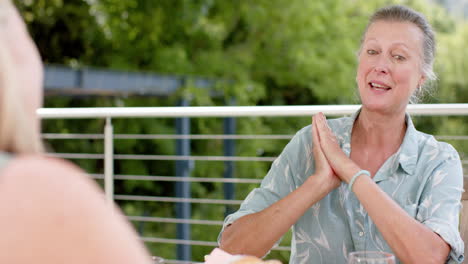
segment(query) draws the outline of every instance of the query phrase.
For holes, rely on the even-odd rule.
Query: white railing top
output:
[[[38,117],[46,119],[69,118],[90,118],[123,117],[237,117],[260,116],[310,116],[319,112],[322,112],[327,115],[350,115],[359,109],[360,105],[311,105],[309,106],[218,106],[202,107],[198,106],[190,107],[107,107],[85,108],[42,108],[37,110]],[[408,112],[413,115],[468,115],[468,104],[415,104],[408,106]]]

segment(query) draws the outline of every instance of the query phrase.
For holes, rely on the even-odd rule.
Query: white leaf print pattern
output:
[[[439,209],[441,204],[439,203],[437,203],[432,209],[431,207],[430,216],[431,216]]]
[[[303,250],[302,253],[297,255],[297,259],[303,258],[302,259],[299,263],[301,264],[305,264],[309,263],[309,250]]]
[[[435,148],[431,150],[426,153],[427,156],[430,156],[429,161],[433,161],[437,156],[438,158],[439,152],[440,152],[438,148]]]
[[[347,263],[348,257],[348,250],[346,246],[345,242],[343,242],[342,251],[344,258],[346,261]]]
[[[421,219],[428,219],[430,216],[429,208],[432,206],[432,195],[430,195],[425,199],[423,201],[419,207],[419,211],[417,217]]]
[[[401,162],[405,162],[409,160],[411,157],[406,155],[407,154],[401,153],[400,156],[400,158],[399,156]]]
[[[436,186],[442,182],[444,178],[448,175],[447,173],[440,170],[437,170],[434,175],[433,177],[434,177],[432,185],[432,187]]]
[[[371,241],[375,247],[376,248],[380,251],[384,251],[384,248],[382,240],[381,240],[376,227],[374,226],[370,226],[369,228],[369,232],[371,239],[372,237]]]
[[[341,206],[343,210],[345,209],[344,204],[347,199],[348,195],[349,195],[349,191],[343,183],[339,188],[339,201]]]
[[[304,232],[303,228],[298,228],[296,244],[299,248],[298,244],[305,243],[311,244],[316,250],[316,251],[319,255],[321,261],[317,263],[322,263],[322,259],[323,259],[321,252],[317,246],[312,241],[308,233]],[[297,255],[297,259],[303,258],[301,259],[299,263],[303,263],[306,264],[311,263],[309,250],[305,249],[302,253]],[[308,248],[304,246],[303,248]],[[316,259],[313,260],[316,261]]]
[[[330,251],[330,247],[327,239],[323,231],[321,229],[320,236],[319,238],[315,238],[314,241],[316,242],[324,248]]]
[[[275,192],[275,186],[277,186],[276,183],[276,178],[278,177],[270,177],[266,183],[264,184],[263,188],[267,189],[273,192]]]
[[[287,164],[286,165],[284,169],[284,176],[285,178],[289,178],[289,165],[290,167],[289,163]]]
[[[298,228],[297,234],[297,238],[296,243],[300,244],[301,243],[312,243],[312,241],[308,233],[305,232],[302,228]]]
[[[357,219],[356,218],[355,223],[361,228],[359,229],[364,230],[364,227],[362,223]]]
[[[398,174],[396,174],[390,179],[394,179],[395,183],[399,178],[400,180],[400,181],[397,186],[394,190],[392,194],[392,198],[395,198],[395,194],[398,192],[401,186],[404,182],[406,182],[407,175],[405,174],[404,176],[400,177],[398,177]]]
[[[278,156],[275,160],[274,159],[273,166],[278,167],[281,159],[281,156]]]
[[[377,247],[379,250],[380,251],[384,251],[384,248],[382,240],[381,240],[379,235],[376,234],[374,239],[376,243]]]
[[[320,202],[318,202],[312,206],[312,210],[315,217],[318,218],[319,214],[320,204]]]
[[[432,195],[430,195],[425,199],[424,199],[420,206],[427,209],[431,206],[432,202]]]
[[[366,214],[366,213],[362,204],[359,204],[359,210],[357,212],[361,214],[363,216],[367,215]]]

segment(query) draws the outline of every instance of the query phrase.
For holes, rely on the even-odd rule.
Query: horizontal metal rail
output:
[[[143,222],[164,223],[177,223],[203,225],[215,225],[222,226],[224,221],[208,220],[189,219],[169,218],[155,217],[137,216],[127,216],[127,220],[128,219],[132,221]]]
[[[262,179],[254,179],[232,178],[214,178],[192,177],[165,176],[143,176],[137,175],[133,176],[129,175],[128,176],[124,175],[116,175],[114,178],[117,180],[141,180],[156,181],[179,182],[209,182],[232,183],[237,183],[260,184],[262,181]],[[104,179],[104,174],[88,174],[95,179]],[[462,161],[462,164],[468,164],[468,161]],[[468,180],[468,174],[463,177]]]
[[[171,264],[203,264],[204,262],[185,261],[179,260],[168,259],[164,259],[164,263]]]
[[[220,178],[198,177],[189,177],[167,176],[155,176],[133,175],[114,175],[114,179],[119,180],[133,180],[156,181],[180,182],[208,182],[231,183],[243,183],[256,184],[261,183],[262,179],[254,179],[232,178]],[[97,179],[103,179],[105,175],[101,174],[89,174],[93,177]]]
[[[468,140],[468,136],[464,136],[450,135],[438,135],[440,136],[435,136],[436,139],[441,140]]]
[[[234,156],[230,157],[226,156],[189,156],[167,155],[141,155],[119,154],[115,154],[113,159],[120,160],[173,160],[171,161],[180,160],[205,161],[255,161],[270,162],[274,161],[277,157],[260,157]],[[104,159],[104,154],[68,153],[48,153],[49,156],[65,158],[66,159]],[[462,164],[468,164],[468,160],[462,160]]]
[[[89,108],[43,108],[36,110],[39,117],[45,119],[70,118],[96,118],[145,117],[240,117],[263,116],[272,116],[276,117],[287,116],[310,116],[322,112],[327,115],[349,115],[357,111],[361,105],[309,105],[307,106],[224,106],[202,107],[111,107]],[[444,115],[459,115],[461,116],[468,115],[468,104],[416,104],[412,105],[408,105],[407,111],[411,114],[416,115],[427,115],[431,116]]]
[[[208,204],[235,205],[239,205],[244,201],[240,200],[233,200],[217,199],[195,198],[187,198],[169,197],[149,196],[127,195],[115,195],[114,198],[115,200],[136,201],[140,201],[163,202],[168,202],[187,203]]]
[[[218,242],[206,241],[191,240],[171,239],[166,238],[146,237],[141,237],[141,239],[145,242],[161,243],[170,244],[175,244],[194,245],[203,246],[216,247],[218,246]]]
[[[149,135],[143,134],[115,134],[113,139],[149,139],[147,140],[155,139],[192,139],[197,140],[204,139],[202,140],[219,139],[231,139],[238,140],[251,139],[249,140],[258,139],[268,139],[275,140],[273,139],[284,140],[290,139],[295,135],[218,135],[214,134],[212,135],[208,134],[200,135],[185,135],[163,134],[153,134]],[[66,134],[56,133],[43,133],[42,136],[45,139],[104,139],[104,134],[86,134],[70,133]],[[468,140],[468,136],[446,135],[434,136],[440,140]]]
[[[218,247],[218,243],[216,242],[208,241],[190,240],[170,239],[166,238],[148,237],[141,237],[141,239],[145,242],[172,244],[197,245],[200,246]],[[272,250],[285,251],[289,251],[292,249],[288,246],[277,246],[272,249]]]
[[[157,134],[115,134],[113,138],[116,139],[175,139],[193,139],[197,140],[224,139],[233,139],[237,140],[252,139],[290,139],[295,135],[219,135],[215,134],[193,135]],[[42,136],[45,139],[104,139],[104,135],[100,134],[86,134],[70,133],[66,134],[56,133],[43,133]]]
[[[207,161],[259,161],[270,162],[274,161],[277,157],[265,157],[231,156],[190,156],[168,155],[142,155],[120,154],[114,154],[114,159],[119,160],[170,160],[174,161],[179,160]],[[69,159],[104,159],[104,154],[78,153],[48,153],[49,156],[59,157]]]

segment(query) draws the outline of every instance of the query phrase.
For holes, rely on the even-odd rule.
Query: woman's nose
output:
[[[374,71],[378,73],[387,74],[390,72],[390,64],[391,62],[387,59],[382,56],[383,57],[380,57],[376,64],[374,68]]]
[[[387,74],[389,72],[388,67],[379,65],[375,67],[374,70],[374,71],[378,73]]]

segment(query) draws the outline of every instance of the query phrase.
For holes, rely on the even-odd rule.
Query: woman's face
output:
[[[411,96],[417,87],[423,84],[425,78],[422,73],[422,54],[423,32],[415,25],[408,22],[399,22],[375,21],[367,30],[359,55],[359,64],[356,78],[363,107],[371,111],[383,113],[398,113],[405,110]]]

